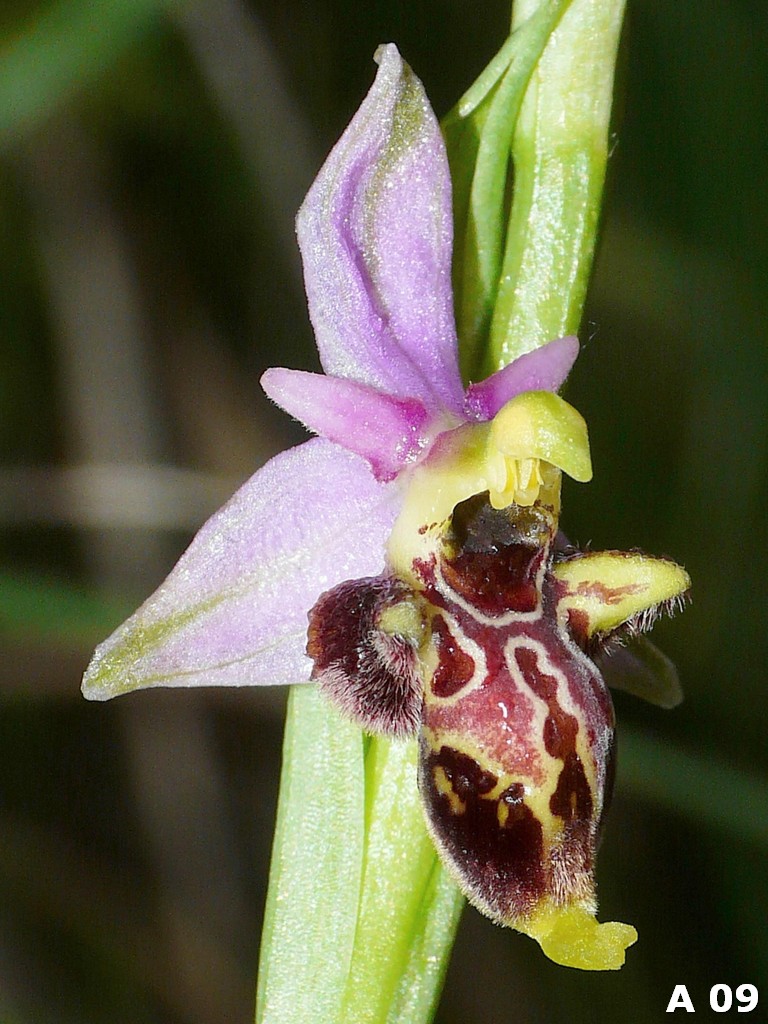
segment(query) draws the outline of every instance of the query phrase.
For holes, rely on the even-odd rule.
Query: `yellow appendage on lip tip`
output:
[[[583,970],[618,970],[624,965],[626,949],[637,941],[638,935],[634,927],[618,922],[598,922],[586,908],[577,905],[565,908],[551,907],[538,911],[527,923],[516,922],[514,927],[538,941],[545,955],[555,963]]]

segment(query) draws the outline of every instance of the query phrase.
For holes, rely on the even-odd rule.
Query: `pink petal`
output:
[[[312,666],[305,653],[308,611],[322,592],[347,579],[379,574],[384,566],[384,547],[401,502],[397,484],[379,484],[360,458],[324,440],[312,440],[270,460],[204,525],[167,579],[133,616],[98,648],[82,682],[85,697],[102,700],[138,688],[157,686],[262,685],[307,682]]]
[[[525,354],[481,382],[468,386],[465,404],[465,413],[471,419],[486,421],[492,419],[507,402],[518,394],[532,390],[558,391],[564,382],[578,354],[579,348],[578,339],[572,335],[555,340],[531,352]]]
[[[310,313],[322,364],[327,374],[355,380],[402,398],[418,398],[430,411],[443,407],[459,413],[464,395],[458,369],[451,280],[452,222],[450,177],[440,128],[421,85],[392,44],[381,47],[376,56],[380,66],[373,87],[319,173],[299,213],[297,223]]]
[[[269,397],[311,430],[362,456],[369,464],[378,480],[392,480],[406,463],[413,460],[428,444],[426,427],[430,417],[422,404],[416,399],[399,399],[363,384],[344,379],[288,369],[276,368],[267,371],[261,378],[262,386]]]

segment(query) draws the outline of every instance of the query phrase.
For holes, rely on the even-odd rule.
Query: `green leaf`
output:
[[[437,1006],[462,910],[465,900],[436,857],[425,889],[421,910],[412,933],[408,961],[405,965],[387,1017],[387,1024],[424,1024],[432,1019]]]
[[[514,193],[483,375],[505,366],[515,358],[557,337],[578,332],[594,250],[607,157],[614,66],[626,0],[573,0],[553,32],[530,79],[515,126],[512,148],[515,178]],[[514,19],[520,24],[544,6],[540,0],[517,0]]]
[[[363,878],[355,944],[342,1019],[350,1024],[375,1024],[386,1021],[419,1024],[436,1000],[453,941],[463,900],[453,883],[448,881],[425,826],[416,780],[416,742],[372,738],[366,756],[366,834]]]
[[[280,793],[260,957],[256,1010],[256,1024],[329,1024],[339,1020],[338,1011],[343,1002],[354,947],[364,848],[364,776],[363,739],[359,728],[341,719],[312,685],[291,687],[286,726]]]
[[[430,1018],[438,997],[464,899],[444,871],[426,831],[416,784],[416,743],[363,737],[358,728],[341,719],[313,686],[294,686],[289,702],[280,797],[262,945],[256,1016],[257,1024],[419,1024]]]
[[[466,379],[477,379],[488,337],[500,275],[506,228],[511,144],[520,106],[530,78],[554,29],[572,0],[548,0],[513,32],[482,74],[445,119],[443,125],[454,187],[454,215],[456,230],[454,261],[454,285],[457,326],[461,344],[462,369]]]

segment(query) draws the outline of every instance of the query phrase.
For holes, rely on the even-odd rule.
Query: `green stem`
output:
[[[514,192],[503,263],[484,367],[487,374],[554,338],[578,331],[594,249],[607,156],[614,67],[625,0],[574,0],[555,29],[530,80],[517,120],[512,147],[515,173]],[[542,0],[518,0],[514,7],[513,27],[522,23],[542,6]]]
[[[339,718],[311,685],[292,687],[287,711],[280,793],[260,957],[255,1020],[261,1024],[332,1024],[344,997],[354,942],[364,843],[364,773],[363,740],[359,729]]]
[[[428,1020],[436,1003],[463,902],[454,884],[447,878],[426,830],[416,782],[416,743],[371,738],[366,756],[366,840],[356,936],[342,1019],[350,1024],[417,1022]]]
[[[364,739],[358,728],[346,723],[312,686],[294,687],[289,700],[280,796],[261,952],[256,1014],[257,1024],[422,1024],[430,1019],[436,1005],[464,899],[442,869],[425,828],[416,783],[416,744],[375,738]]]

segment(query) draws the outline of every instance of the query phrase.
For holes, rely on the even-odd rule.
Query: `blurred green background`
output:
[[[284,693],[151,691],[94,707],[79,697],[79,679],[93,646],[162,579],[196,528],[266,457],[302,436],[260,393],[258,376],[269,364],[316,367],[291,222],[304,191],[373,78],[372,51],[380,41],[397,41],[443,115],[483,66],[507,33],[508,4],[500,0],[318,1],[303,5],[264,0],[58,0],[7,0],[0,8],[0,630],[0,1015],[1,1024],[203,1024],[249,1021],[277,783]],[[599,866],[602,917],[634,922],[641,937],[620,974],[587,975],[550,965],[534,944],[466,911],[438,1017],[440,1024],[660,1022],[675,984],[686,982],[698,1013],[708,1015],[710,985],[754,983],[768,1002],[768,822],[765,582],[768,577],[768,355],[764,306],[768,276],[768,9],[763,0],[630,0],[619,78],[616,126],[601,244],[582,337],[584,347],[567,394],[590,423],[596,478],[566,491],[564,527],[572,539],[598,547],[638,547],[684,562],[694,579],[694,604],[655,636],[678,663],[688,699],[677,711],[662,712],[618,694],[620,764],[617,791]],[[746,1020],[768,1020],[760,1006]]]

